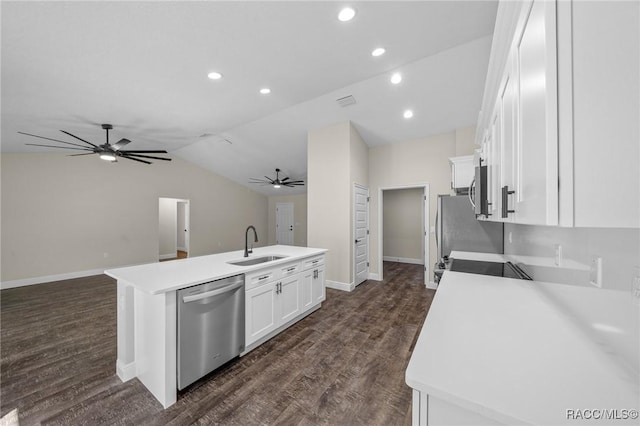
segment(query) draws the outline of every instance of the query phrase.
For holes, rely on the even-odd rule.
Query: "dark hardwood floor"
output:
[[[123,384],[115,374],[116,348],[116,283],[104,275],[0,291],[0,415],[18,408],[21,425],[40,424],[134,424],[161,425],[212,424],[235,425],[299,424],[356,425],[409,425],[411,421],[411,391],[404,381],[404,372],[434,293],[422,284],[422,266],[385,262],[385,282],[366,281],[350,293],[329,289],[322,308],[245,356],[231,362],[179,393],[177,403],[165,410],[136,378]]]

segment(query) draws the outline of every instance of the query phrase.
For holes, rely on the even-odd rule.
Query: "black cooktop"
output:
[[[519,267],[510,262],[494,262],[459,259],[454,259],[451,260],[450,270],[456,272],[472,273],[477,274],[494,276],[530,280],[532,279]]]

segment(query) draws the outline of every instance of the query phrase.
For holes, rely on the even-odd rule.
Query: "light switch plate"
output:
[[[593,256],[591,261],[590,270],[590,284],[602,289],[602,258],[598,256]]]

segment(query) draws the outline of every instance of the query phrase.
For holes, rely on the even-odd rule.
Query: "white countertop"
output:
[[[469,252],[463,251],[452,251],[449,257],[455,259],[460,259],[480,261],[495,262],[503,262],[510,261],[507,255],[494,253]]]
[[[621,366],[568,315],[548,298],[548,286],[562,285],[445,271],[417,342],[406,372],[406,381],[409,386],[420,391],[506,424],[523,423],[547,425],[580,424],[579,420],[567,419],[567,409],[638,409],[640,398],[639,379]],[[612,420],[616,424],[637,424],[637,420]],[[582,420],[589,424],[603,424],[607,421]],[[578,292],[586,289],[575,287],[569,290]]]
[[[272,255],[287,256],[282,259],[260,264],[248,266],[240,266],[228,264],[228,261],[245,260],[243,250],[176,260],[139,265],[106,270],[105,274],[115,279],[124,281],[140,290],[150,294],[159,294],[215,280],[279,265],[311,256],[326,253],[327,249],[312,248],[281,245],[254,248],[250,258]]]

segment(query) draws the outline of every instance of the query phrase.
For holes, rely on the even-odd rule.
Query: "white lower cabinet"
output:
[[[304,313],[316,307],[325,299],[324,270],[324,256],[320,256],[276,267],[245,275],[245,346],[249,351],[260,344],[259,340],[277,334],[277,330],[285,328],[304,316]]]
[[[252,289],[245,292],[245,347],[265,336],[277,328],[277,324],[278,320],[276,310],[276,295],[277,282],[271,282]]]

